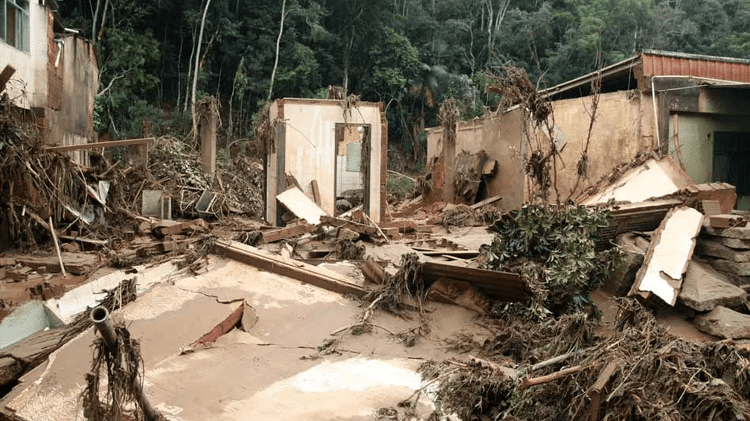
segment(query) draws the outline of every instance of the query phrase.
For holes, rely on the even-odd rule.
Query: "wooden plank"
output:
[[[311,185],[315,203],[319,206],[321,206],[322,201],[321,203],[320,191],[319,186],[317,180],[312,180]]]
[[[274,273],[285,276],[340,294],[352,294],[358,297],[363,297],[366,292],[364,288],[356,283],[354,279],[343,275],[282,256],[275,255],[235,241],[217,240],[213,246],[213,253]]]
[[[58,233],[58,237],[62,240],[74,241],[79,242],[83,244],[88,244],[98,246],[105,246],[109,245],[110,241],[108,240],[100,240],[92,239],[81,237],[76,237],[65,235],[59,235]]]
[[[417,227],[416,223],[411,220],[404,220],[392,221],[394,220],[387,222],[382,222],[378,225],[382,228],[380,229],[386,230],[392,228],[397,228],[399,232],[404,233],[409,232],[416,231]]]
[[[272,230],[262,232],[263,241],[267,243],[272,243],[280,240],[297,236],[315,231],[316,226],[304,223],[293,226]]]
[[[378,236],[379,234],[378,229],[369,225],[362,224],[338,218],[327,216],[322,216],[320,219],[320,223],[326,225],[336,227],[345,227],[361,234],[372,236]]]
[[[481,253],[477,250],[431,250],[422,252],[420,253],[426,256],[449,256],[468,259],[476,257]]]
[[[105,148],[110,148],[122,146],[143,145],[153,142],[155,138],[143,138],[139,139],[132,139],[116,141],[99,142],[76,145],[54,146],[46,147],[45,150],[49,151],[64,152]]]
[[[5,88],[5,86],[15,72],[16,71],[14,67],[10,65],[6,65],[2,72],[1,74],[0,72],[0,92],[2,92]]]
[[[502,197],[498,195],[483,200],[474,204],[470,206],[470,209],[474,210],[484,206],[487,205],[491,204],[498,201],[502,199]]]
[[[599,416],[603,395],[604,388],[605,388],[618,368],[619,368],[620,362],[615,360],[608,363],[600,373],[595,383],[590,390],[592,397],[592,401],[589,421],[595,421],[599,420]]]
[[[518,274],[457,266],[449,264],[437,262],[427,262],[422,265],[422,273],[425,280],[434,281],[440,278],[446,278],[463,281],[467,282],[482,292],[491,297],[504,301],[512,302],[517,301],[527,301],[530,297],[527,284],[521,278]]]

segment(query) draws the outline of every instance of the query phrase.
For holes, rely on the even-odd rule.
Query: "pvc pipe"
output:
[[[118,339],[108,311],[105,307],[99,306],[91,310],[90,317],[94,325],[101,335],[106,345],[112,353],[117,352],[118,346]],[[143,391],[142,384],[139,380],[134,384],[135,392],[139,405],[143,411],[147,421],[158,421],[164,419],[160,413],[153,408],[147,399]]]

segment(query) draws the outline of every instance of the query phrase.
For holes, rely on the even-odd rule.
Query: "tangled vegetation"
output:
[[[597,230],[608,225],[609,212],[600,210],[593,211],[581,206],[571,206],[560,208],[545,206],[528,205],[505,215],[492,226],[497,232],[496,238],[491,245],[482,249],[486,268],[519,273],[527,282],[533,292],[532,304],[510,304],[498,311],[522,312],[527,318],[542,319],[550,315],[558,316],[565,313],[583,310],[591,304],[588,295],[598,284],[623,263],[625,257],[618,246],[598,253],[595,249],[595,241],[598,237]]]

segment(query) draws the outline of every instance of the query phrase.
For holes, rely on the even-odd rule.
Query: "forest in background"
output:
[[[195,99],[210,95],[220,98],[222,118],[221,143],[248,142],[253,138],[252,120],[268,99],[287,97],[325,98],[328,85],[341,86],[364,101],[384,101],[389,123],[389,151],[418,167],[424,161],[425,128],[437,125],[437,112],[444,98],[456,98],[463,118],[478,116],[499,103],[497,95],[484,93],[490,74],[501,65],[512,64],[523,68],[541,89],[597,70],[597,52],[601,49],[603,65],[614,64],[646,48],[741,58],[750,58],[750,0],[253,0],[58,0],[61,19],[66,27],[76,29],[97,44],[101,80],[95,107],[95,129],[116,138],[139,137],[144,120],[151,122],[153,134],[186,132],[190,125],[190,112],[196,63],[198,70]]]

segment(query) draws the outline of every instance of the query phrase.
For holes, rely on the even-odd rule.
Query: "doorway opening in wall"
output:
[[[750,210],[750,132],[737,132],[717,131],[713,133],[714,146],[713,144],[713,181],[730,183],[735,186],[738,197],[738,201],[737,208],[743,210]]]
[[[370,125],[336,123],[336,148],[334,165],[335,189],[335,215],[339,215],[359,206],[368,214],[370,199],[369,194],[370,188],[370,159],[372,146]]]

